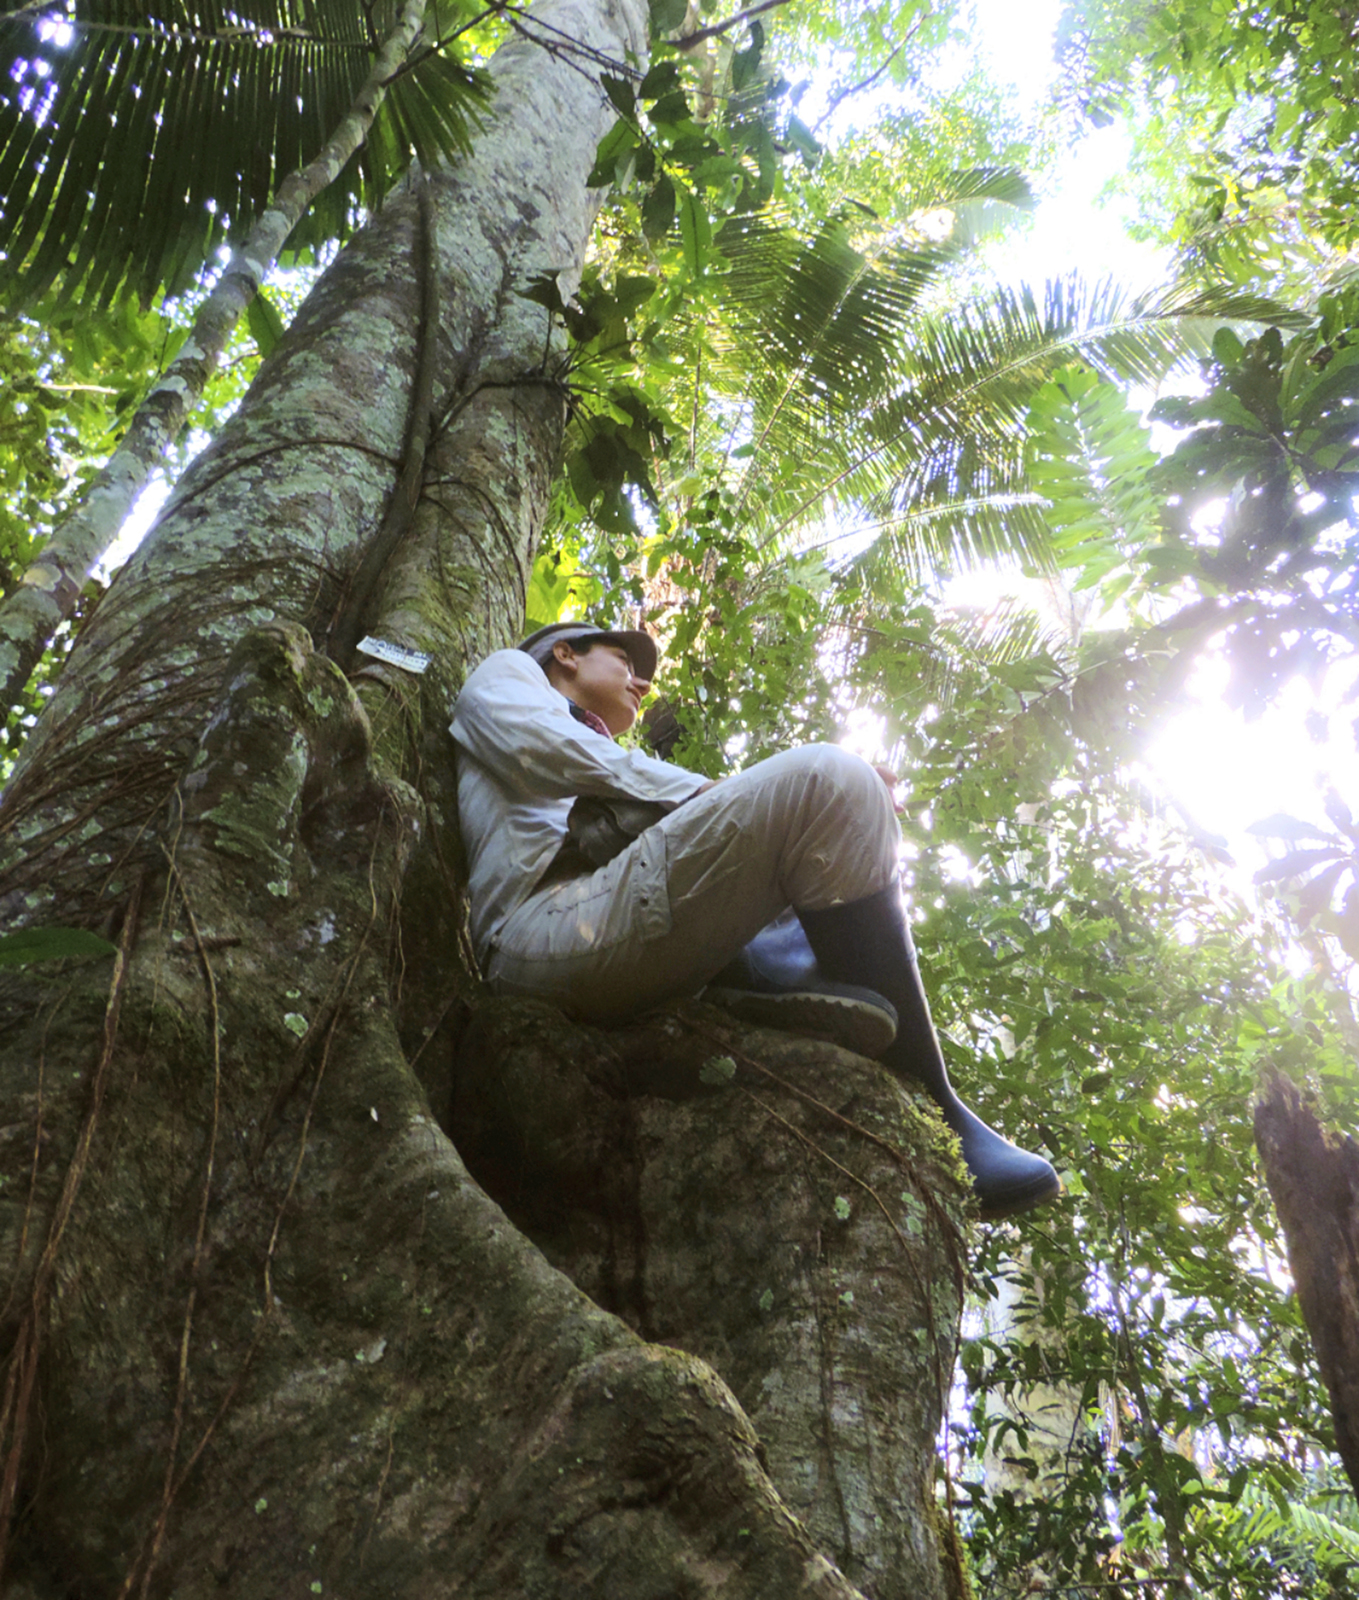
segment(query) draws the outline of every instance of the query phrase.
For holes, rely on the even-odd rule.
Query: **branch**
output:
[[[663,41],[667,45],[681,51],[689,51],[711,38],[719,36],[762,14],[786,4],[788,0],[761,0],[757,4],[722,22],[714,24],[688,35]]]
[[[289,175],[271,198],[198,313],[189,337],[175,360],[137,408],[117,449],[58,527],[17,588],[0,604],[0,661],[6,708],[22,705],[25,685],[60,623],[70,615],[87,576],[116,537],[133,504],[201,398],[231,334],[299,220],[366,139],[391,81],[421,32],[428,0],[407,0],[399,20],[383,46],[349,110],[316,158],[306,167]]]
[[[408,56],[387,79],[385,84],[387,88],[411,73],[419,70],[427,60],[442,53],[452,43],[490,17],[499,13],[503,8],[502,4],[492,3],[476,13],[461,26],[451,32],[438,34],[435,43],[422,50]]]
[[[542,48],[564,63],[570,56],[575,55],[620,76],[629,76],[639,82],[643,75],[636,65],[612,56],[548,21],[529,8],[502,3],[491,5],[490,9],[504,17],[505,21],[527,42]],[[538,37],[525,24],[530,24],[555,38]]]
[[[833,95],[826,109],[811,130],[814,134],[831,116],[846,99],[873,86],[886,72],[896,58],[913,40],[924,20],[925,12],[916,17],[904,36],[892,50],[880,66],[869,77],[847,86]]]

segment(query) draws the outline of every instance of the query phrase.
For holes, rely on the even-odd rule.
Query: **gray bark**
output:
[[[499,62],[500,114],[466,168],[430,176],[441,322],[428,329],[419,196],[402,194],[328,272],[223,435],[180,485],[159,525],[86,630],[4,800],[6,921],[100,925],[120,944],[117,960],[0,973],[0,1245],[9,1261],[0,1495],[14,1595],[363,1596],[852,1596],[840,1558],[869,1595],[944,1593],[931,1451],[957,1333],[960,1182],[938,1130],[872,1065],[823,1049],[732,1035],[725,1049],[748,1076],[711,1095],[701,1080],[713,1015],[687,1013],[613,1039],[529,1009],[486,1008],[465,950],[446,707],[466,665],[515,630],[563,419],[551,329],[518,288],[542,270],[578,275],[592,213],[583,180],[612,111],[583,66],[520,42]],[[431,651],[436,664],[418,686],[363,668],[357,687],[313,644],[359,604],[352,580],[388,512],[403,453],[424,428],[409,399],[432,336],[432,415],[420,503],[363,611],[386,637]],[[552,24],[619,63],[643,45],[637,11],[580,2],[551,12]],[[506,1139],[525,1146],[513,1176],[579,1219],[579,1235],[556,1232],[494,1166]],[[529,1118],[499,1115],[494,1086],[511,1083],[536,1107]],[[602,1182],[624,1117],[628,1182]],[[550,1063],[522,1042],[546,1027],[559,1046]]]
[[[386,507],[407,440],[411,391],[425,336],[434,342],[433,423],[417,524],[389,575],[390,625],[437,657],[429,698],[440,716],[468,661],[505,640],[521,614],[527,569],[547,498],[564,416],[558,338],[543,309],[519,293],[538,273],[559,272],[569,293],[580,273],[595,202],[583,182],[613,112],[589,69],[562,43],[557,54],[520,39],[496,57],[497,107],[472,159],[452,171],[429,174],[442,322],[423,328],[425,293],[415,271],[422,219],[413,188],[398,194],[327,272],[258,376],[239,412],[181,480],[151,534],[111,588],[17,767],[0,816],[30,833],[26,879],[31,914],[88,873],[91,850],[74,847],[65,824],[97,803],[100,831],[135,837],[170,795],[216,695],[230,650],[251,628],[275,619],[299,622],[324,640]],[[542,15],[564,40],[586,37],[620,73],[644,50],[643,20],[631,0],[610,8],[563,0]]]
[[[878,1600],[937,1600],[948,1591],[955,1544],[935,1501],[936,1442],[952,1374],[964,1276],[958,1212],[964,1193],[951,1143],[935,1116],[883,1070],[832,1045],[756,1031],[742,1033],[719,1011],[693,1002],[606,1036],[568,1027],[550,1007],[501,1002],[480,1008],[459,1053],[450,1117],[470,1169],[555,1265],[643,1336],[705,1356],[728,1382],[759,1434],[767,1467],[782,1497],[845,1574]],[[713,1062],[736,1068],[729,1088]]]

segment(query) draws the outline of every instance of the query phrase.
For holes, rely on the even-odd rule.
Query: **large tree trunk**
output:
[[[1255,1111],[1255,1136],[1270,1191],[1284,1231],[1289,1262],[1304,1319],[1310,1333],[1331,1404],[1336,1448],[1355,1492],[1359,1495],[1359,1149],[1354,1140],[1324,1129],[1291,1081],[1276,1073],[1268,1080]]]
[[[783,1498],[847,1575],[874,1597],[925,1600],[956,1587],[956,1545],[948,1528],[941,1573],[934,1444],[951,1379],[964,1276],[954,1212],[962,1197],[955,1157],[937,1119],[879,1068],[832,1046],[761,1031],[737,1033],[722,1013],[692,1002],[609,1034],[571,1028],[548,1006],[501,1002],[480,1008],[459,1052],[449,1117],[470,1168],[553,1263],[646,1338],[682,1347],[713,1362],[756,1427],[768,1471]]]
[[[936,1530],[933,1447],[957,1338],[961,1186],[938,1130],[873,1066],[822,1047],[724,1033],[702,1007],[608,1037],[532,1007],[485,1006],[465,954],[446,710],[466,663],[514,633],[563,421],[551,329],[518,289],[541,271],[578,274],[591,218],[584,178],[611,113],[587,63],[519,43],[498,61],[499,108],[471,163],[398,197],[334,264],[217,444],[200,459],[83,637],[5,797],[7,922],[101,926],[120,945],[116,959],[9,971],[0,985],[1,1242],[11,1263],[1,1488],[12,1594],[255,1596],[850,1596],[850,1576],[881,1598],[942,1596],[957,1559]],[[356,689],[316,646],[358,622],[436,656],[424,681],[366,668]],[[550,23],[623,69],[644,45],[632,0],[557,5]],[[400,464],[421,442],[419,373],[431,381],[433,418],[417,507],[390,514]],[[363,563],[382,530],[399,534],[376,582]],[[437,286],[420,266],[432,234]]]

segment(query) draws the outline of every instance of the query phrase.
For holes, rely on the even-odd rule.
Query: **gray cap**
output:
[[[547,625],[523,640],[518,647],[545,669],[552,658],[553,646],[558,642],[599,641],[618,645],[627,652],[634,674],[639,678],[649,681],[655,677],[658,657],[656,644],[649,634],[639,630],[601,630],[591,625],[577,622],[564,622]]]

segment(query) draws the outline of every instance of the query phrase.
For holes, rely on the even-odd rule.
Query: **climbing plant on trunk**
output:
[[[585,181],[614,114],[599,77],[640,75],[646,18],[629,0],[560,0],[532,18],[493,64],[497,98],[471,160],[417,176],[334,262],[215,444],[198,459],[83,634],[5,792],[2,897],[7,928],[79,926],[105,934],[117,953],[5,969],[0,1084],[8,1152],[0,1215],[9,1266],[0,1494],[9,1576],[35,1593],[297,1595],[708,1594],[942,1596],[960,1583],[954,1537],[936,1509],[934,1450],[960,1313],[962,1184],[937,1124],[873,1067],[832,1049],[737,1032],[697,1004],[608,1038],[534,1007],[485,1007],[465,952],[447,710],[467,663],[515,636],[567,408],[557,333],[526,287],[552,274],[567,296],[581,271],[594,205]],[[355,652],[366,632],[430,654],[421,677]]]

